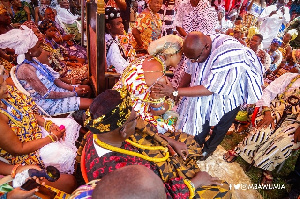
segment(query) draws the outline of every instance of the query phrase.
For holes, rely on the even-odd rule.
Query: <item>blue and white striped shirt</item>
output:
[[[218,34],[219,35],[211,35],[212,43],[211,53],[204,63],[194,63],[188,62],[186,72],[191,75],[191,81],[190,86],[202,85],[214,94],[209,96],[195,97],[184,97],[181,101],[177,110],[180,116],[177,125],[177,129],[192,135],[198,134],[202,132],[202,125],[208,120],[210,126],[216,126],[224,114],[245,103],[250,104],[256,103],[260,99],[262,94],[263,74],[264,70],[262,65],[254,51],[242,45],[241,43],[230,36]]]

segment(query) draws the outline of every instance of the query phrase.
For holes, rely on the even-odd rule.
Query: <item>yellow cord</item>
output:
[[[95,141],[96,144],[101,147],[109,150],[112,151],[118,152],[123,154],[127,154],[127,155],[139,157],[148,161],[155,162],[162,162],[166,161],[169,157],[169,152],[165,152],[166,151],[165,147],[162,147],[164,151],[165,153],[165,157],[161,158],[154,158],[147,156],[141,154],[136,152],[127,150],[112,146],[108,144],[103,142],[98,139],[96,134],[94,134],[93,137]],[[154,148],[150,150],[157,150],[156,147],[152,147]],[[149,146],[143,146],[146,150],[148,147]],[[138,146],[141,146],[141,145],[135,143],[137,147]],[[134,142],[128,142],[131,144]],[[126,141],[128,141],[127,139]]]

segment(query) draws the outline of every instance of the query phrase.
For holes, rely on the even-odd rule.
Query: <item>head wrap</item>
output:
[[[19,29],[13,29],[4,34],[0,35],[0,48],[5,49],[7,48],[14,49],[16,54],[18,54],[17,61],[18,64],[20,64],[24,61],[25,57],[25,53],[27,53],[29,49],[33,48],[36,44],[38,40],[37,36],[35,35],[33,31],[26,26],[21,25],[23,26],[21,26],[23,30]]]
[[[292,29],[287,32],[288,33],[291,35],[291,41],[295,39],[298,35],[298,31],[296,29]]]
[[[295,63],[300,64],[300,49],[294,49],[292,52],[292,56],[294,64]]]
[[[183,39],[180,37],[176,35],[167,35],[150,43],[149,48],[148,46],[148,51],[150,55],[155,55],[153,56],[162,55],[170,55],[175,54],[181,50],[183,45]]]
[[[276,43],[280,46],[282,44],[282,40],[278,38],[274,38],[271,43],[271,44],[275,44]]]
[[[36,28],[37,29],[38,29],[37,25],[32,21],[25,21],[22,25],[26,26],[30,29]]]
[[[127,91],[123,90],[118,91],[116,90],[106,90],[106,91],[98,95],[93,101],[89,108],[86,112],[86,118],[84,122],[85,127],[87,127],[92,133],[97,134],[106,133],[114,130],[122,126],[126,122],[129,117],[131,113],[132,107],[132,100],[128,94]]]
[[[7,12],[7,11],[6,7],[2,4],[0,4],[0,15],[6,12]]]
[[[43,20],[39,26],[39,31],[40,29],[41,33],[45,34],[46,30],[47,30],[52,27],[56,27],[53,21],[52,21],[48,19],[44,20]]]
[[[106,7],[105,10],[105,21],[108,22],[117,18],[121,17],[121,15],[120,10],[117,9],[113,7]]]

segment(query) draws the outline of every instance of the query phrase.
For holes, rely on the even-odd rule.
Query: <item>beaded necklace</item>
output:
[[[285,103],[284,97],[285,99],[285,94],[288,90],[299,77],[300,79],[300,75],[296,75],[298,76],[294,77],[285,89],[285,91],[281,94],[278,96],[278,98],[281,102]]]
[[[166,161],[169,157],[168,147],[157,146],[153,146],[155,147],[141,145],[137,143],[135,143],[127,139],[126,142],[130,143],[131,144],[135,147],[142,149],[151,150],[162,150],[165,154],[166,155],[162,158],[155,158],[144,155],[141,154],[136,152],[123,149],[116,147],[113,146],[103,142],[98,139],[96,134],[94,134],[93,137],[96,144],[101,147],[111,151],[117,152],[128,155],[133,156],[135,156],[146,160],[149,161],[159,163],[157,162],[162,162]]]
[[[162,65],[163,69],[163,73],[165,74],[166,68],[165,62],[163,58],[159,55],[155,56],[154,55],[154,59],[160,63]]]
[[[51,71],[48,70],[46,66],[45,66],[41,63],[38,61],[34,59],[32,60],[34,61],[29,61],[26,59],[22,62],[25,63],[29,64],[36,68],[36,70],[37,70],[44,76],[49,80],[52,82],[54,82],[55,78],[52,74]],[[34,64],[32,63],[35,63],[39,65],[41,67],[38,67]]]
[[[21,122],[23,119],[23,115],[21,111],[15,106],[7,102],[6,100],[2,99],[1,100],[7,107],[7,109],[14,109],[20,116],[20,118],[17,117],[8,112],[7,110],[3,109],[2,108],[3,112],[2,113],[11,119],[17,126],[21,127],[23,126]]]

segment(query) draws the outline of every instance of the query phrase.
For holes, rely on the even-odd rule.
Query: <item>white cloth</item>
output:
[[[209,126],[215,126],[219,122],[223,115],[243,104],[251,104],[255,103],[261,98],[262,92],[261,86],[264,82],[262,77],[264,70],[262,65],[255,53],[250,49],[244,46],[238,41],[230,36],[220,34],[210,36],[212,40],[212,46],[211,53],[204,63],[194,63],[188,62],[188,64],[186,72],[191,75],[191,81],[190,86],[202,85],[214,94],[209,96],[195,97],[184,97],[181,101],[177,110],[180,116],[176,128],[190,134],[195,135],[202,132],[202,126],[206,120],[209,120]]]
[[[50,166],[50,165],[55,167],[62,173],[73,174],[75,169],[74,167],[75,163],[75,159],[77,150],[75,143],[79,135],[79,131],[81,127],[74,119],[70,118],[46,118],[54,123],[59,126],[64,125],[66,129],[66,133],[65,140],[61,140],[58,142],[53,142],[48,144],[41,148],[39,153],[41,158],[45,165],[45,167]],[[43,137],[46,137],[49,133],[41,126]]]
[[[267,106],[269,107],[272,100],[279,94],[284,92],[288,84],[291,83],[291,80],[298,75],[300,74],[297,73],[286,73],[277,78],[272,82],[263,90],[263,94],[261,99],[256,103],[256,106],[260,107],[263,106]],[[300,87],[300,79],[297,79],[292,85],[289,89],[288,91],[290,91]]]
[[[114,40],[110,34],[105,34],[105,42],[108,42],[109,40],[113,40],[108,51],[107,52],[106,57],[107,65],[110,66],[114,66],[117,73],[118,73],[122,74],[124,69],[129,65],[129,62],[124,59],[121,54],[119,46],[120,45],[117,40],[118,40],[117,38],[115,39]]]
[[[70,24],[72,24],[76,22],[79,16],[78,15],[74,15],[68,10],[64,8],[61,8],[60,5],[57,5],[55,9],[56,9],[57,13],[57,16],[55,17],[59,17],[63,23]]]
[[[264,49],[270,48],[269,47],[272,41],[277,35],[282,24],[289,23],[290,19],[289,9],[286,7],[282,8],[284,9],[284,15],[280,7],[278,11],[276,5],[272,5],[267,7],[266,7],[260,16],[259,15],[258,21],[262,21],[262,23],[259,30],[259,33],[263,35],[263,40],[262,42]],[[277,10],[277,14],[273,14],[270,18],[269,16],[272,11],[276,11]]]
[[[7,48],[14,49],[16,54],[18,54],[17,60],[18,64],[20,64],[24,61],[25,57],[25,53],[27,53],[29,49],[33,48],[36,44],[38,40],[37,36],[35,35],[33,31],[26,26],[22,25],[21,28],[23,29],[13,29],[4,34],[0,35],[0,48],[5,49]]]

